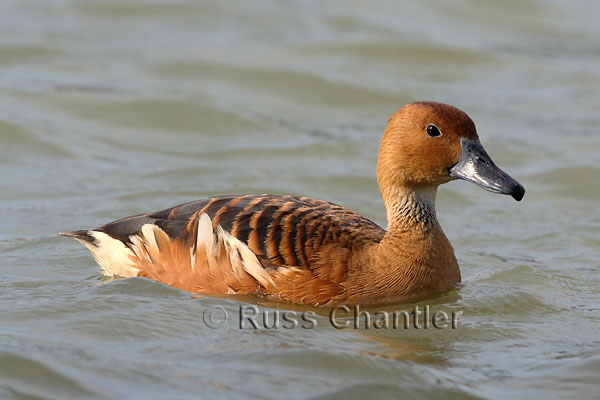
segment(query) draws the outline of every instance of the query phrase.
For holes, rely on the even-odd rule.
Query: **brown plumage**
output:
[[[221,294],[255,294],[312,305],[388,303],[443,293],[460,281],[460,272],[451,246],[437,222],[434,205],[437,186],[453,179],[450,169],[461,160],[461,138],[478,143],[474,124],[466,114],[456,108],[438,103],[423,102],[410,104],[399,110],[390,120],[381,143],[377,167],[377,175],[388,218],[387,232],[366,218],[335,204],[303,197],[260,195],[221,196],[195,201],[157,212],[125,218],[93,230],[63,233],[80,241],[90,249],[106,275],[143,276],[191,292]],[[434,138],[426,132],[431,123],[444,133]]]

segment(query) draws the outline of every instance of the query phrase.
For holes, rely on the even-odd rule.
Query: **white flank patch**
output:
[[[96,245],[81,241],[91,252],[99,265],[103,274],[110,276],[132,277],[137,276],[139,270],[133,266],[135,265],[129,257],[134,255],[132,251],[119,240],[113,238],[102,232],[92,231],[87,232],[96,239]]]
[[[258,281],[262,286],[267,287],[274,285],[274,283],[271,278],[257,258],[254,252],[245,244],[224,230],[219,225],[218,234],[220,239],[222,239],[229,249],[231,262],[234,266],[234,260],[239,259],[238,252],[241,257],[242,265],[245,271]]]
[[[237,275],[241,274],[245,271],[243,261],[240,257],[241,253],[238,254],[237,248],[238,248],[236,243],[233,239],[237,240],[242,246],[246,247],[245,245],[224,230],[223,230],[221,226],[217,226],[217,235],[220,241],[222,241],[228,255],[232,268]]]
[[[144,224],[141,229],[141,233],[146,243],[147,247],[152,247],[158,251],[158,247],[155,236],[155,229],[160,229],[160,228],[153,224]]]
[[[206,249],[206,253],[208,257],[212,257],[216,255],[217,248],[215,235],[213,230],[212,221],[208,214],[203,213],[199,218],[196,241],[196,249],[204,245]]]
[[[196,252],[194,247],[190,247],[189,251],[190,255],[190,266],[193,271],[194,269],[196,256]]]
[[[148,254],[144,249],[145,249],[145,243],[142,239],[142,238],[137,235],[130,235],[129,238],[132,244],[132,249],[135,254],[136,257],[141,260],[145,257],[147,261],[151,262],[151,260]]]
[[[213,229],[211,218],[204,212],[199,219],[196,242],[196,250],[205,245],[207,257],[215,257],[217,252],[219,242],[222,242],[229,256],[231,266],[237,274],[242,273],[239,269],[240,264],[244,270],[261,284],[266,287],[274,284],[270,276],[266,271],[252,250],[245,244],[224,230],[218,225],[216,235]],[[195,252],[192,259],[195,260]]]
[[[87,242],[81,241],[92,253],[105,275],[112,276],[116,275],[124,277],[135,277],[140,272],[130,257],[141,259],[145,258],[152,263],[147,250],[152,248],[158,250],[155,233],[159,227],[153,224],[145,224],[137,235],[131,235],[129,238],[132,244],[131,249],[119,241],[102,232],[94,231],[87,232],[96,239],[97,246]],[[190,247],[191,265],[192,269],[196,258],[196,251],[204,245],[208,257],[216,257],[219,243],[223,244],[229,256],[230,262],[234,273],[239,274],[246,272],[259,282],[262,286],[269,287],[275,284],[256,256],[248,246],[218,226],[216,232],[213,230],[211,218],[204,212],[199,218],[195,249]]]

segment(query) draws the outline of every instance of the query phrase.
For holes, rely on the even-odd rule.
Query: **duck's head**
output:
[[[406,105],[396,112],[390,119],[381,142],[377,167],[378,182],[385,198],[393,195],[399,188],[417,190],[438,185],[456,179],[463,179],[474,183],[492,192],[511,195],[517,202],[523,198],[525,190],[518,182],[496,166],[479,141],[475,125],[467,114],[455,107],[435,102],[418,102]]]

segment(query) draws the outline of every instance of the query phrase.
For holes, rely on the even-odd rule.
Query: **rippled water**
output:
[[[360,2],[256,1],[249,2],[6,0],[0,6],[0,398],[258,398],[592,398],[600,394],[600,277],[600,162],[600,52],[597,2],[521,1]],[[199,297],[142,279],[104,280],[88,251],[75,242],[56,236],[59,231],[94,227],[123,216],[156,210],[209,195],[244,192],[307,195],[342,204],[385,226],[385,216],[375,180],[376,150],[387,118],[404,103],[425,99],[447,102],[466,110],[476,122],[484,145],[497,163],[527,187],[523,203],[489,193],[462,181],[443,186],[438,196],[438,215],[462,265],[463,287],[428,303],[435,310],[462,312],[457,329],[335,330],[322,315],[314,329],[238,329],[238,300]],[[226,311],[230,317],[220,329],[209,329],[203,320],[206,310]],[[410,309],[416,305],[396,305],[387,310]],[[261,312],[274,312],[274,305],[264,304]]]

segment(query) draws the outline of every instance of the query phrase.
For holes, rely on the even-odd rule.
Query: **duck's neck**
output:
[[[388,233],[393,233],[398,230],[405,231],[407,228],[412,229],[427,230],[434,227],[439,227],[436,216],[435,207],[435,202],[437,191],[437,186],[432,185],[413,188],[403,187],[399,187],[393,188],[385,193],[385,203],[388,225]]]
[[[417,188],[400,188],[383,192],[388,221],[388,228],[383,240],[370,249],[370,263],[361,273],[380,294],[381,300],[390,301],[402,300],[406,297],[421,296],[441,293],[450,289],[453,284],[460,281],[460,274],[453,250],[436,219],[435,204],[437,185]]]

